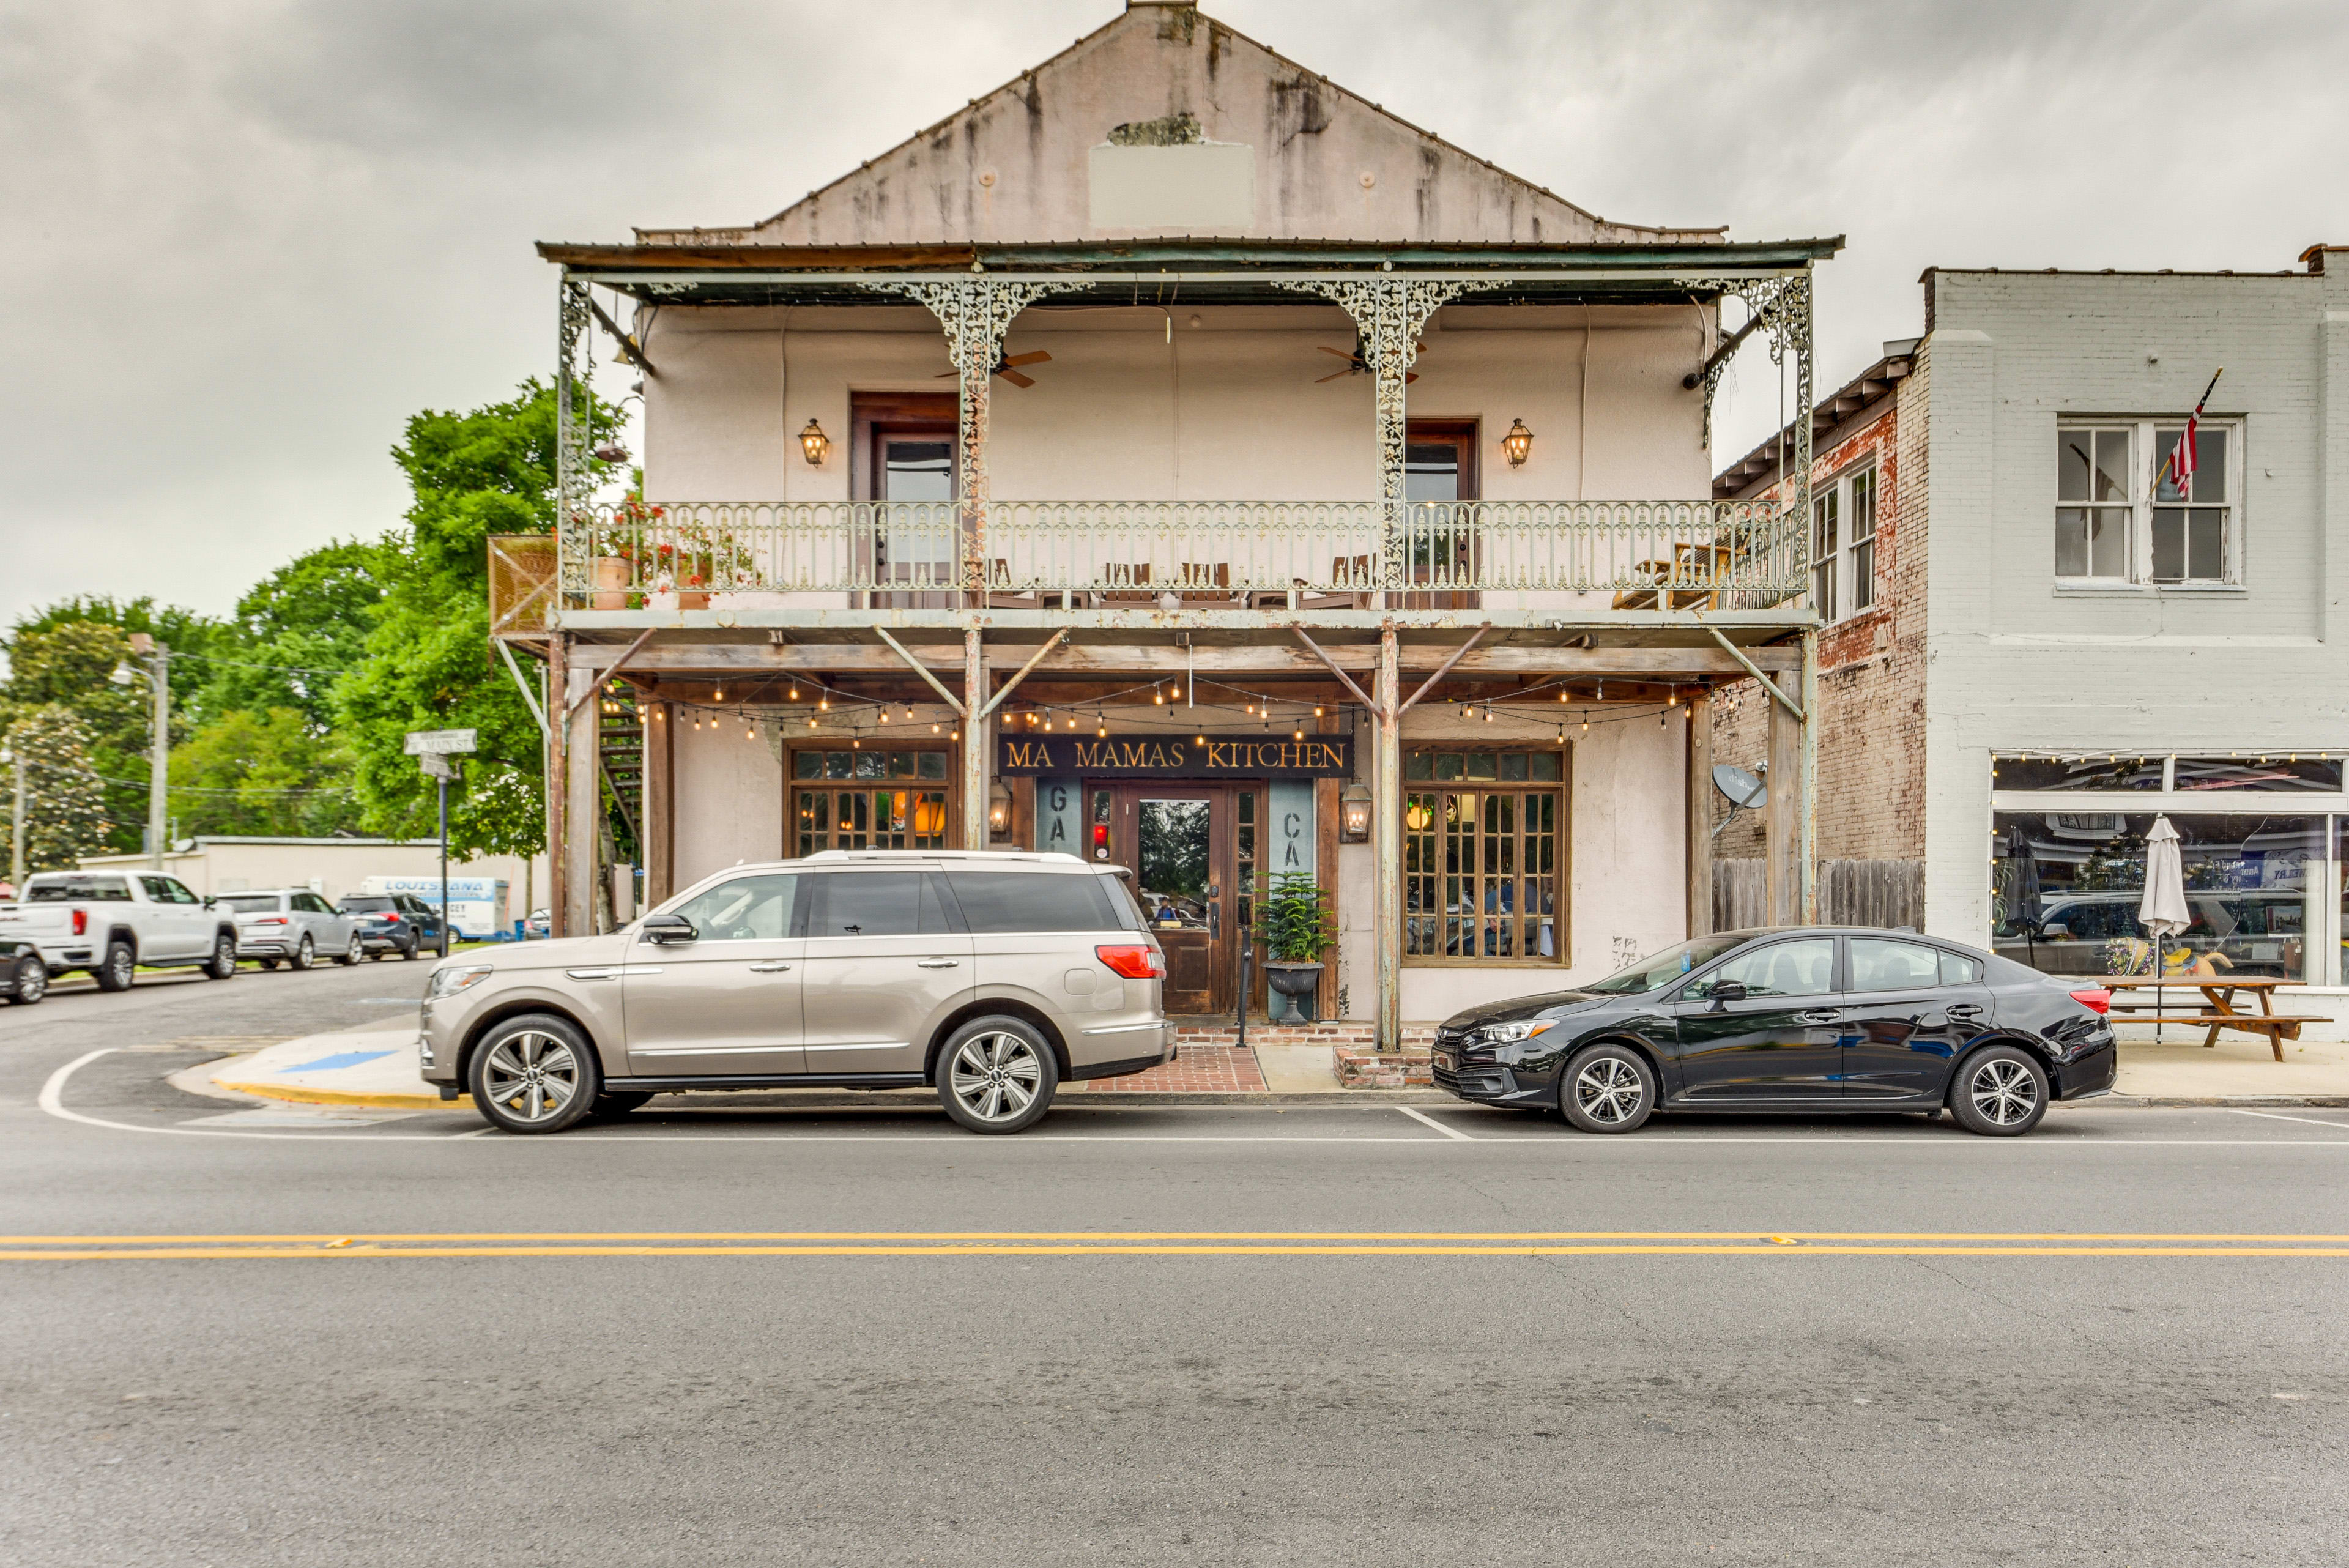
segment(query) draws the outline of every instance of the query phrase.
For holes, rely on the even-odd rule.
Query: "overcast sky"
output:
[[[867,7],[781,0],[0,0],[0,188],[8,212],[0,543],[0,622],[68,593],[147,594],[222,614],[251,581],[306,546],[395,524],[405,493],[387,452],[415,409],[476,405],[552,367],[554,276],[530,242],[623,238],[629,224],[755,220],[1046,57],[1116,14],[1121,0],[904,0]],[[1610,219],[1730,226],[1733,239],[1847,234],[1820,282],[1820,383],[1829,389],[1922,324],[1917,276],[1928,265],[2278,270],[2314,241],[2349,242],[2347,6],[2332,0],[2199,5],[1985,1],[1814,5],[1537,0],[1208,0],[1207,13],[1422,125]],[[1715,438],[1724,463],[1768,431],[1776,385],[1758,359]]]

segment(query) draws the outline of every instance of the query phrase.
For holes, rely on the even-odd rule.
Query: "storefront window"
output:
[[[1993,790],[2003,791],[2161,791],[2164,785],[2165,757],[2116,757],[2069,759],[1999,757],[1992,762]]]
[[[2154,944],[2136,918],[2145,888],[2145,836],[2156,819],[2151,814],[2033,812],[1995,814],[1992,844],[1992,950],[2042,971],[2061,974],[2151,973]],[[2327,821],[2320,816],[2175,813],[2168,819],[2178,833],[2190,926],[2163,943],[2166,969],[2298,979],[2307,975],[2309,935],[2322,929]]]
[[[829,849],[944,849],[948,818],[948,794],[942,783],[936,787],[920,787],[922,781],[945,781],[948,773],[948,755],[945,751],[808,749],[794,752],[792,769],[795,781],[823,781],[818,785],[799,784],[791,792],[798,855],[803,857]],[[915,781],[915,786],[870,787],[873,781]],[[837,787],[841,781],[864,787]]]
[[[1566,950],[1558,909],[1566,864],[1564,792],[1558,788],[1452,789],[1438,786],[1413,790],[1404,796],[1403,885],[1404,956],[1418,962],[1561,962]],[[1413,780],[1558,779],[1561,769],[1557,753],[1415,753],[1407,759],[1406,774]]]
[[[2297,757],[2262,756],[2252,758],[2177,758],[2174,787],[2179,791],[2284,791],[2337,793],[2343,789],[2343,763],[2336,759],[2302,760]]]

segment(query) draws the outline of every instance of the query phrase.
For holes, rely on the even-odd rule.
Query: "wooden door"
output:
[[[1227,1014],[1234,1005],[1239,914],[1233,864],[1232,795],[1224,786],[1179,782],[1112,785],[1112,856],[1134,872],[1133,888],[1167,957],[1164,1009],[1170,1014]]]
[[[876,587],[871,596],[874,608],[938,608],[957,606],[960,523],[952,504],[959,489],[957,416],[955,396],[921,394],[859,394],[852,401],[852,482],[858,499],[878,503],[873,524],[860,546],[873,583],[909,585],[904,588]]]
[[[1478,428],[1474,421],[1412,421],[1406,428],[1405,501],[1439,504],[1473,501],[1478,498]],[[1412,507],[1404,576],[1408,582],[1432,582],[1473,577],[1476,569],[1475,532],[1440,504]],[[1402,596],[1402,608],[1465,609],[1477,607],[1481,597],[1472,589],[1407,592]]]

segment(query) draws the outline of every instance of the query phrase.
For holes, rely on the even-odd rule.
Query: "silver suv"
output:
[[[1163,1012],[1164,954],[1116,869],[1059,854],[829,851],[797,861],[737,866],[704,881],[614,933],[468,954],[435,968],[420,1015],[422,1073],[453,1100],[462,1089],[492,1124],[512,1132],[556,1132],[595,1112],[627,1112],[657,1093],[813,1086],[883,1089],[933,1085],[949,1116],[974,1132],[1021,1131],[1043,1116],[1060,1082],[1138,1073],[1173,1058],[1172,1033]]]
[[[218,895],[213,902],[218,909],[232,914],[237,930],[237,958],[257,960],[264,970],[274,970],[282,960],[296,971],[307,971],[320,956],[347,967],[363,958],[362,941],[353,919],[308,889],[244,891]]]

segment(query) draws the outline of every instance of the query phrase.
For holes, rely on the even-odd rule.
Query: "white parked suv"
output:
[[[352,965],[365,956],[357,920],[306,888],[217,894],[213,904],[233,918],[238,938],[238,957],[256,960],[264,970],[274,970],[282,961],[296,971],[306,971],[319,957],[331,957],[338,965]]]
[[[28,877],[21,898],[0,906],[0,939],[17,939],[34,945],[49,975],[78,969],[91,972],[101,991],[117,992],[129,988],[139,967],[198,966],[211,979],[225,979],[236,973],[238,936],[230,918],[171,877],[150,873],[43,872]]]
[[[1174,1038],[1163,1010],[1164,954],[1117,869],[1060,854],[827,851],[801,860],[735,867],[702,882],[615,933],[471,952],[435,967],[421,1012],[421,1070],[450,1100],[465,1091],[491,1123],[513,1133],[557,1132],[595,1111],[629,1111],[656,1093],[826,1085],[876,1089],[931,1085],[954,1120],[975,1132],[1019,1132],[1044,1116],[1061,1082],[1139,1073],[1173,1058]]]

